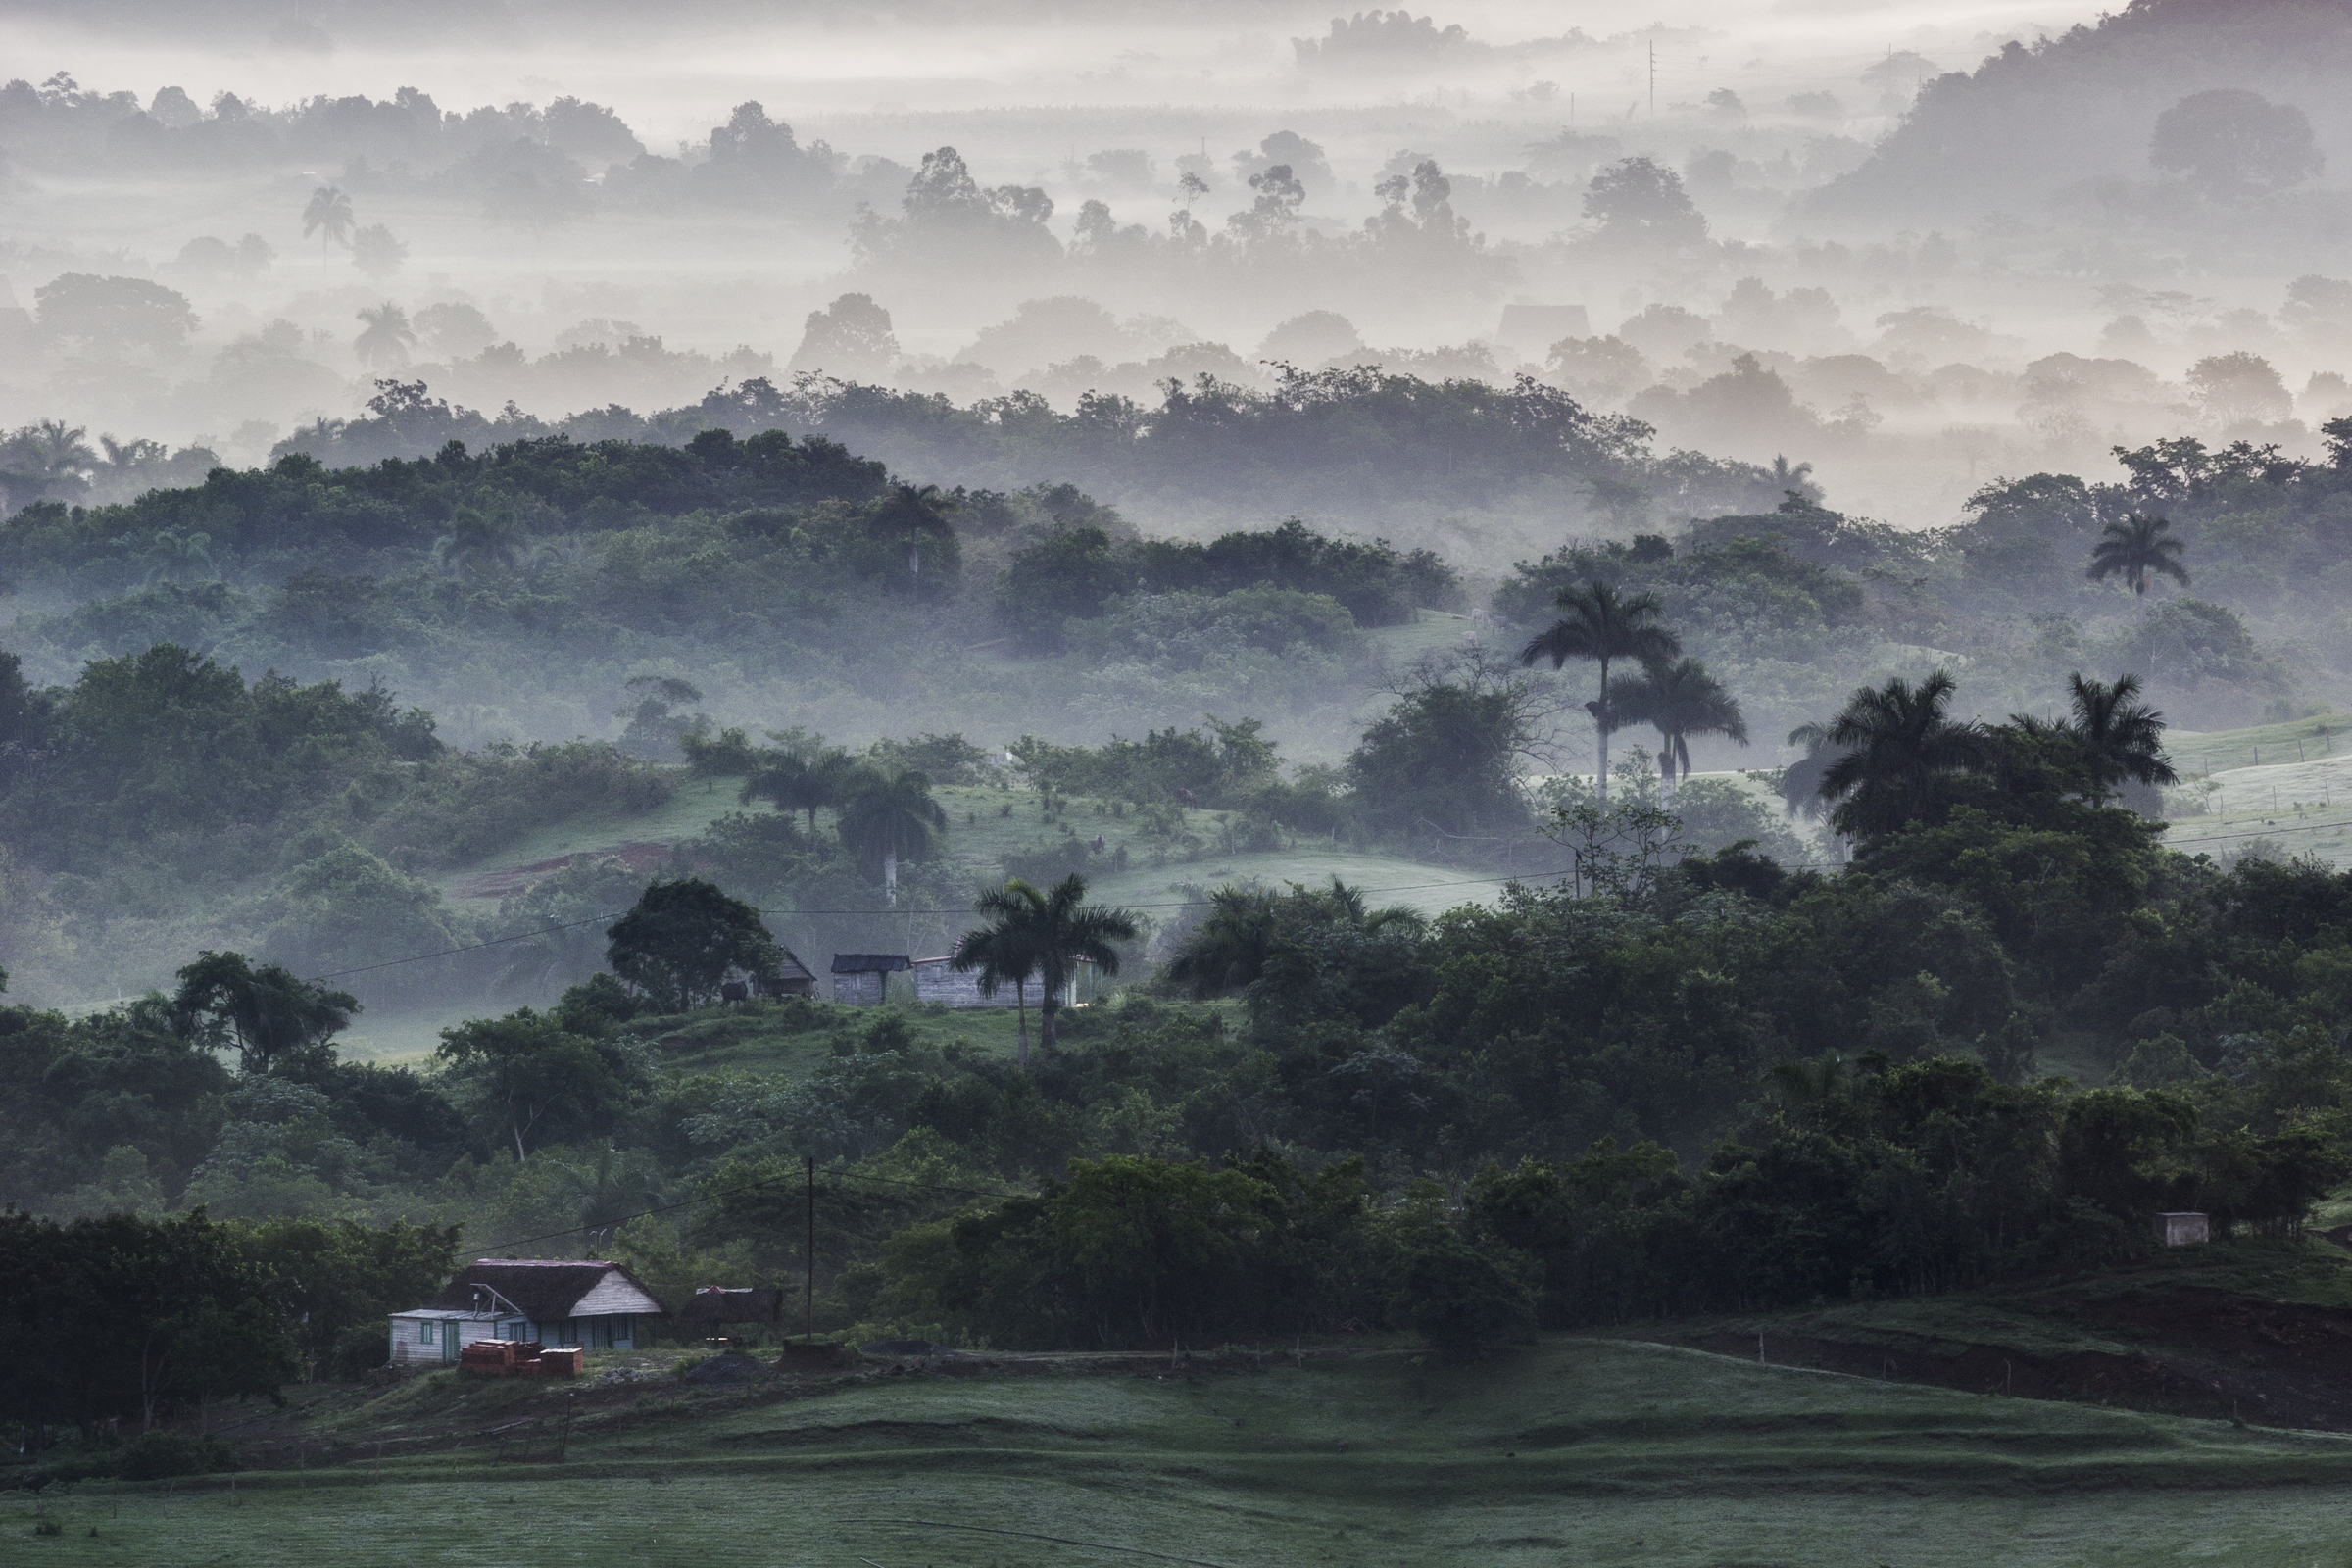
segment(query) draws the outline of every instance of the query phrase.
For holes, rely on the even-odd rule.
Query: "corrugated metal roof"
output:
[[[620,1314],[641,1315],[662,1313],[660,1303],[621,1263],[600,1260],[537,1259],[479,1259],[463,1269],[426,1306],[434,1309],[465,1310],[475,1305],[475,1287],[485,1287],[533,1322],[559,1322],[581,1314],[576,1309],[590,1295],[604,1296],[589,1315]]]
[[[876,972],[900,972],[910,968],[911,960],[907,955],[838,954],[832,958],[831,973],[838,974]]]

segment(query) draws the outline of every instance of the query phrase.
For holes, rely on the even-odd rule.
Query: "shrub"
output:
[[[233,1449],[217,1438],[152,1430],[123,1446],[120,1473],[126,1480],[143,1481],[238,1469]]]

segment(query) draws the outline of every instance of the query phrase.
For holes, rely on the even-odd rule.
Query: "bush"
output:
[[[120,1474],[126,1480],[140,1481],[233,1470],[239,1467],[232,1448],[217,1438],[152,1430],[127,1443],[122,1451]]]
[[[329,1376],[342,1381],[355,1381],[370,1371],[387,1364],[389,1357],[388,1326],[381,1318],[347,1325],[336,1335],[328,1361]]]
[[[1020,879],[1040,888],[1049,887],[1071,873],[1087,873],[1090,868],[1090,852],[1086,843],[1073,834],[1058,843],[1043,842],[1023,851],[1008,852],[1001,858],[1006,876]]]
[[[1475,1248],[1450,1227],[1438,1227],[1418,1239],[1405,1255],[1403,1271],[1404,1313],[1416,1330],[1441,1348],[1462,1350],[1525,1340],[1536,1328],[1536,1298],[1530,1277],[1534,1272],[1524,1255],[1511,1250]]]

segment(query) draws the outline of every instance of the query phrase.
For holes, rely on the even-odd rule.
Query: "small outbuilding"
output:
[[[873,1005],[885,1000],[887,975],[910,970],[912,961],[907,955],[836,954],[831,964],[833,999],[836,1003],[854,1005]]]
[[[665,1313],[658,1300],[621,1263],[602,1260],[547,1259],[479,1259],[464,1269],[425,1306],[390,1315],[390,1358],[392,1364],[459,1364],[466,1347],[481,1340],[535,1342],[551,1348],[636,1348],[641,1329]]]
[[[779,949],[779,960],[766,972],[753,977],[752,986],[757,994],[775,999],[790,997],[813,997],[816,977],[790,950]]]
[[[2156,1217],[2156,1232],[2163,1245],[2169,1247],[2207,1244],[2210,1239],[2209,1219],[2205,1212],[2160,1212]]]
[[[1041,977],[1034,969],[1020,989],[1009,983],[1001,984],[993,997],[982,992],[978,969],[957,971],[948,956],[913,959],[909,967],[917,1002],[936,1003],[956,1009],[985,1008],[1012,1009],[1025,1004],[1034,1007],[1043,998]],[[1060,1000],[1063,1005],[1075,1006],[1094,996],[1096,966],[1092,959],[1079,957]]]

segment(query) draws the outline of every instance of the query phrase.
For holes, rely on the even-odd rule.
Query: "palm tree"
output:
[[[1680,654],[1679,639],[1659,622],[1663,608],[1655,595],[1645,591],[1626,594],[1596,578],[1585,586],[1562,586],[1554,600],[1562,617],[1528,643],[1520,655],[1525,665],[1547,656],[1556,671],[1571,658],[1592,661],[1599,666],[1599,695],[1586,707],[1593,714],[1598,740],[1597,789],[1600,804],[1605,809],[1608,784],[1608,736],[1618,723],[1610,702],[1609,671],[1612,662],[1631,659],[1647,662],[1668,660]]]
[[[1134,938],[1138,931],[1128,910],[1085,905],[1086,883],[1082,875],[1073,872],[1045,892],[1015,878],[1001,891],[980,895],[975,906],[996,923],[970,933],[958,944],[956,964],[968,968],[984,961],[976,956],[970,965],[962,962],[966,946],[978,940],[984,947],[1005,932],[1006,957],[1016,962],[1023,954],[1033,958],[1041,990],[1041,1047],[1051,1052],[1056,1044],[1056,1017],[1065,992],[1080,960],[1092,960],[1106,977],[1119,972],[1119,954],[1113,943]]]
[[[71,426],[52,418],[36,421],[8,434],[0,444],[0,489],[6,489],[10,506],[22,507],[54,494],[74,495],[82,493],[99,459],[86,442],[86,428]]]
[[[990,926],[968,932],[957,942],[950,966],[961,971],[978,970],[978,985],[985,996],[994,997],[1002,986],[1009,982],[1015,989],[1018,1023],[1016,1062],[1025,1068],[1029,1058],[1029,1038],[1026,1023],[1026,986],[1039,967],[1039,954],[1034,943],[1033,920],[1036,901],[1042,898],[1031,885],[1014,878],[1002,890],[985,891],[976,898],[975,910],[993,920]]]
[[[1687,736],[1718,734],[1746,746],[1748,737],[1740,705],[1695,658],[1657,662],[1645,665],[1644,672],[1621,684],[1614,702],[1624,722],[1651,724],[1662,739],[1659,757],[1662,802],[1671,807],[1678,770],[1685,776],[1691,770]]]
[[[948,518],[958,510],[958,504],[935,485],[918,486],[897,482],[880,504],[875,515],[875,529],[887,539],[905,544],[911,586],[919,590],[920,553],[924,542],[953,542],[956,533]]]
[[[166,529],[156,532],[141,557],[149,566],[145,581],[150,587],[161,581],[177,579],[193,568],[199,575],[210,572],[214,564],[209,554],[210,535],[202,530]]]
[[[452,514],[448,532],[435,542],[433,554],[446,567],[469,569],[477,573],[514,566],[523,552],[513,515],[506,512],[487,513],[462,505]]]
[[[323,265],[331,246],[339,244],[348,246],[354,225],[354,213],[349,197],[332,185],[317,187],[304,210],[304,234],[306,238],[314,232],[318,232],[321,237]]]
[[[1987,757],[1984,733],[1974,722],[1954,722],[1946,711],[1957,683],[1948,670],[1937,669],[1915,686],[1895,676],[1882,688],[1859,688],[1828,731],[1828,742],[1845,751],[1822,772],[1821,795],[1839,803],[1832,816],[1833,826],[1851,836],[1889,834],[1929,813],[1941,775],[1980,766]]]
[[[839,788],[848,769],[848,754],[836,750],[812,759],[789,752],[766,752],[738,794],[743,804],[765,799],[781,812],[806,812],[811,839],[816,833],[816,810],[837,804]]]
[[[1276,896],[1262,891],[1225,886],[1211,893],[1209,914],[1188,934],[1165,971],[1170,980],[1186,987],[1200,1001],[1231,993],[1255,980],[1263,969],[1280,923]]]
[[[2074,718],[2065,730],[2081,749],[2089,775],[2092,804],[2103,805],[2112,788],[2129,779],[2151,785],[2176,783],[2179,777],[2164,753],[2162,741],[2165,723],[2162,713],[2135,700],[2141,688],[2137,677],[2127,673],[2108,685],[2075,674],[2069,675]]]
[[[1807,723],[1789,731],[1786,745],[1806,747],[1806,755],[1783,769],[1781,788],[1788,812],[1817,821],[1829,808],[1822,786],[1825,773],[1845,752],[1829,741],[1829,727],[1818,723]]]
[[[373,368],[403,368],[409,362],[409,348],[418,341],[403,308],[390,301],[377,307],[361,309],[356,317],[366,325],[355,341],[355,352],[362,364]]]
[[[2135,595],[2144,598],[2151,573],[2171,576],[2185,589],[2191,577],[2180,560],[2185,551],[2183,543],[2170,534],[2170,520],[2158,515],[2131,513],[2105,526],[2091,556],[2086,575],[2093,582],[2120,573]]]
[[[1290,883],[1295,897],[1313,900],[1335,924],[1347,925],[1368,934],[1377,934],[1392,924],[1416,928],[1426,927],[1427,919],[1418,908],[1403,905],[1389,906],[1376,909],[1370,908],[1363,889],[1349,886],[1335,872],[1331,877],[1329,887],[1310,894],[1298,883]]]
[[[845,778],[838,806],[838,828],[844,843],[868,863],[880,862],[889,905],[896,906],[899,859],[925,859],[931,852],[933,831],[947,826],[947,813],[932,797],[929,777],[913,769],[893,773],[862,767]]]

